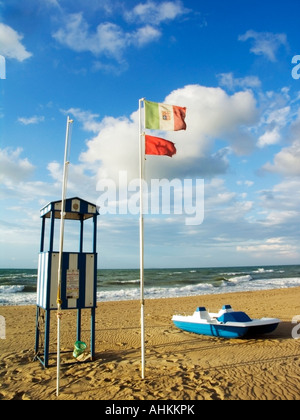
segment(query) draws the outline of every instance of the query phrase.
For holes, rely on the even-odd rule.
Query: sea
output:
[[[232,267],[207,268],[145,269],[145,298],[150,299],[193,296],[197,295],[216,294],[300,287],[300,265],[284,265],[280,266]],[[98,302],[111,301],[138,300],[140,295],[139,269],[99,269],[97,273],[97,298]],[[0,269],[0,306],[36,305],[37,269]]]

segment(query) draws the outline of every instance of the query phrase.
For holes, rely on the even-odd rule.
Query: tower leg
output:
[[[77,341],[81,341],[81,309],[78,309],[77,312]]]
[[[44,353],[44,367],[47,368],[48,368],[49,362],[49,347],[50,329],[50,310],[46,310],[45,319],[45,334]]]
[[[39,317],[40,309],[37,305],[36,310],[36,329],[35,346],[35,359],[34,359],[35,361],[39,350],[39,337],[40,333],[39,328]]]
[[[91,359],[94,360],[95,354],[95,314],[96,310],[97,309],[93,308],[91,310]]]

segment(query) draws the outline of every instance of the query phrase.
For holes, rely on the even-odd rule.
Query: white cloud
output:
[[[255,184],[253,183],[255,182],[248,180],[244,181],[237,181],[237,185],[242,186],[244,185],[250,188],[251,187]]]
[[[58,182],[62,182],[63,172],[62,166],[59,163],[54,161],[55,162],[50,162],[47,167],[47,168],[52,179]]]
[[[39,181],[31,180],[36,169],[33,165],[26,157],[22,157],[23,150],[21,148],[11,149],[0,149],[0,200],[8,200],[8,203],[13,200],[18,200],[18,202],[39,202],[41,206],[52,200],[56,199],[61,195],[62,177],[62,168],[60,164],[56,162],[50,162],[47,167],[48,173],[50,180],[49,182],[38,180]],[[96,192],[96,179],[85,166],[81,164],[75,165],[69,165],[68,190],[68,194],[78,195],[78,191],[84,191],[86,198],[91,201],[95,200]]]
[[[157,29],[150,25],[146,25],[146,26],[140,28],[135,32],[137,33],[132,34],[132,40],[131,42],[135,45],[139,47],[142,47],[147,44],[154,41],[158,40],[162,35],[161,31]]]
[[[71,195],[77,196],[79,191],[84,191],[84,195],[87,200],[91,202],[95,200],[96,190],[96,186],[97,182],[96,177],[97,172],[95,170],[93,175],[90,171],[94,168],[88,168],[83,164],[70,164],[68,168],[68,194]],[[55,161],[49,163],[47,167],[50,176],[54,182],[52,185],[52,190],[56,190],[59,195],[61,191],[63,173],[63,169],[62,165]]]
[[[286,107],[281,108],[274,110],[273,110],[267,115],[266,122],[267,124],[271,124],[275,123],[280,126],[282,126],[286,125],[287,118],[289,114],[291,109],[290,106],[286,106]]]
[[[128,70],[128,66],[129,67],[127,63],[123,61],[122,65],[110,63],[108,63],[101,61],[98,60],[93,63],[91,70],[94,72],[96,72],[100,70],[104,73],[111,75],[114,74],[118,76],[119,75]]]
[[[98,114],[94,114],[89,111],[84,111],[78,108],[71,108],[67,110],[60,110],[66,115],[70,114],[72,115],[80,122],[84,125],[83,126],[84,130],[89,131],[96,133],[100,131],[102,126],[101,123],[97,122],[96,119],[100,117],[99,116]]]
[[[154,25],[158,25],[164,22],[174,20],[178,17],[189,13],[189,10],[184,7],[181,1],[172,1],[156,2],[149,0],[145,3],[141,3],[134,7],[132,11],[125,12],[125,18],[129,21],[136,21],[144,23],[146,22],[150,22]]]
[[[291,142],[290,146],[282,148],[274,157],[273,162],[267,162],[262,169],[269,172],[280,174],[287,177],[300,177],[300,113],[299,108],[295,119],[295,113],[291,112],[289,107],[285,107],[274,113],[269,118],[270,124],[274,126],[275,122],[281,127],[279,128],[288,126],[288,130],[286,133],[286,138]],[[274,130],[278,127],[275,124]]]
[[[277,61],[277,56],[278,51],[282,46],[286,48],[288,47],[287,37],[286,34],[278,34],[267,32],[257,32],[253,30],[248,30],[244,35],[240,35],[238,39],[241,41],[253,40],[253,46],[250,51],[256,55],[260,55],[264,56],[269,60],[273,62]]]
[[[43,5],[45,5],[51,8],[52,7],[57,9],[61,9],[60,5],[58,0],[41,0],[43,1]]]
[[[299,218],[300,198],[298,192],[300,188],[300,183],[299,179],[288,179],[276,185],[270,190],[258,191],[259,199],[254,201],[251,214],[236,218],[236,224],[234,228],[232,225],[231,239],[238,237],[238,230],[242,235],[236,247],[237,252],[245,254],[250,258],[263,261],[274,261],[274,258],[280,261],[296,261],[300,258],[299,239],[298,230],[294,228],[299,224]],[[231,209],[228,208],[226,212],[231,214]]]
[[[0,176],[0,183],[10,186],[14,184],[15,182],[19,182],[31,176],[34,170],[34,166],[29,162],[27,158],[21,158],[21,155],[24,149],[18,148],[14,150],[9,148],[0,149],[0,165],[1,169]]]
[[[109,177],[118,181],[119,171],[128,170],[128,179],[133,179],[138,177],[138,129],[137,112],[129,118],[121,118],[105,117],[101,123],[101,129],[96,137],[87,142],[87,151],[81,154],[80,158],[83,163],[94,166],[97,170],[99,179]]]
[[[293,143],[290,147],[283,148],[280,152],[275,155],[273,164],[269,162],[264,165],[263,169],[269,172],[282,174],[286,176],[300,176],[300,140]]]
[[[86,12],[90,14],[94,14],[100,11],[103,14],[107,15],[111,15],[117,11],[122,7],[119,2],[108,0],[94,0],[90,1],[82,0],[78,0],[71,2],[68,0],[34,0],[40,2],[43,8],[46,6],[57,10],[63,14],[68,7],[71,7],[74,14],[78,11],[82,11]]]
[[[259,137],[258,143],[258,147],[261,148],[279,143],[281,139],[281,136],[278,127],[275,127],[271,130],[267,130],[263,135]]]
[[[239,231],[241,231],[242,224],[246,225],[245,218],[250,211],[251,213],[254,203],[251,201],[246,199],[246,196],[242,196],[233,191],[231,191],[227,188],[223,179],[217,178],[213,178],[210,182],[206,182],[205,189],[205,223],[210,224],[210,228],[214,231],[218,230],[218,225],[223,225],[222,230],[224,235],[225,234],[233,239],[234,235],[239,236]]]
[[[231,96],[219,88],[209,88],[198,85],[190,85],[172,92],[163,102],[187,107],[187,122],[188,128],[186,132],[175,132],[161,133],[162,136],[176,143],[177,153],[172,159],[154,156],[147,156],[147,176],[152,177],[184,177],[193,175],[212,176],[216,174],[225,173],[228,167],[227,155],[233,152],[239,154],[247,153],[254,144],[253,140],[245,134],[245,126],[251,126],[257,118],[256,102],[251,92],[239,92]],[[108,177],[118,180],[118,174],[120,170],[128,170],[128,179],[138,178],[138,112],[133,112],[130,117],[106,117],[100,122],[96,121],[96,115],[77,109],[69,109],[70,114],[78,117],[86,129],[98,134],[87,142],[87,149],[80,157],[82,163],[93,167],[97,171],[99,177]],[[222,138],[229,146],[211,154],[215,138]]]
[[[19,117],[17,121],[24,125],[30,125],[37,124],[41,122],[44,122],[45,118],[44,116],[35,116],[27,118],[25,117]]]
[[[243,78],[235,78],[232,72],[228,73],[222,73],[217,75],[219,82],[220,86],[223,86],[231,90],[234,90],[238,88],[246,89],[249,88],[258,88],[261,86],[261,82],[257,76],[247,76]]]
[[[32,53],[28,52],[21,42],[24,37],[9,26],[2,23],[0,23],[0,54],[7,58],[15,59],[21,62],[31,57]]]
[[[88,24],[81,13],[75,13],[67,16],[64,27],[60,28],[53,36],[57,41],[75,51],[80,52],[89,51],[95,55],[108,54],[116,58],[120,58],[120,52],[124,49],[126,42],[122,29],[116,25],[111,23],[105,23],[98,25],[97,30],[93,33],[91,32]]]
[[[291,117],[292,111],[290,106],[280,107],[274,110],[275,104],[271,104],[270,109],[267,110],[263,116],[261,123],[267,126],[265,133],[260,136],[258,140],[257,146],[260,148],[280,143],[282,136],[281,131],[289,125]]]
[[[245,127],[249,127],[257,121],[258,116],[258,112],[256,108],[256,102],[252,92],[248,91],[238,92],[232,95],[228,95],[222,88],[210,88],[198,85],[190,85],[172,92],[165,100],[166,103],[182,104],[186,104],[188,111],[187,115],[188,127],[187,133],[184,134],[185,142],[188,141],[188,147],[184,148],[182,152],[195,153],[199,156],[203,154],[213,139],[220,138],[226,141],[235,153],[240,155],[246,154],[252,149],[254,145],[253,141]]]
[[[124,54],[130,47],[140,48],[150,43],[158,41],[162,36],[162,32],[159,27],[163,22],[171,21],[191,11],[183,7],[182,1],[170,1],[158,2],[148,1],[144,3],[137,4],[132,10],[127,10],[122,13],[122,7],[119,8],[125,21],[127,29],[129,23],[134,24],[135,27],[130,30],[126,29],[119,24],[108,21],[99,23],[96,28],[92,28],[87,20],[84,16],[83,7],[77,12],[75,11],[71,14],[62,14],[61,26],[57,31],[53,33],[53,37],[61,44],[77,52],[89,52],[97,57],[103,56],[114,59],[123,64],[124,64]],[[111,14],[112,10],[108,3],[100,5],[107,13]],[[99,69],[106,69],[107,65],[99,62],[94,66],[94,70]],[[94,8],[99,10],[100,4],[93,4],[89,12]],[[57,5],[58,4],[55,0],[49,4]]]
[[[123,58],[124,51],[132,45],[140,47],[159,39],[162,33],[150,25],[147,25],[131,32],[125,32],[120,26],[110,22],[100,23],[97,27],[95,31],[92,31],[81,13],[76,13],[68,16],[65,20],[64,26],[54,33],[53,37],[62,44],[77,52],[84,52],[88,51],[97,56],[104,55],[115,59],[121,62]]]
[[[263,210],[260,215],[259,222],[262,226],[270,227],[274,230],[277,226],[280,232],[281,227],[287,235],[288,233],[293,237],[298,238],[298,233],[295,229],[299,222],[300,197],[298,193],[300,189],[300,180],[297,178],[287,178],[287,179],[271,188],[273,189],[260,191],[260,198],[258,203]]]
[[[292,259],[296,258],[299,254],[299,250],[297,246],[293,244],[291,244],[289,238],[269,238],[263,243],[257,243],[253,245],[249,245],[237,246],[237,252],[243,252],[253,254],[257,257],[263,258],[269,256],[267,255],[272,255],[272,257],[282,258],[283,257]]]

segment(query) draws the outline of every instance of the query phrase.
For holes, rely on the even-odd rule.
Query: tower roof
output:
[[[73,197],[75,198],[70,198],[66,199],[65,208],[66,215],[65,219],[76,220],[81,220],[83,216],[84,220],[91,218],[95,215],[99,216],[99,212],[97,206],[78,197]],[[62,200],[51,202],[45,206],[40,210],[40,216],[43,217],[50,218],[51,213],[54,212],[55,219],[60,219],[61,217]]]

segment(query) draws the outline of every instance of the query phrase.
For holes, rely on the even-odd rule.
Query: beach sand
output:
[[[62,360],[60,394],[58,399],[77,400],[265,400],[300,400],[300,340],[292,339],[292,329],[298,326],[292,323],[292,318],[300,314],[300,288],[169,299],[147,300],[145,306],[146,344],[146,362],[145,381],[140,378],[140,305],[138,301],[110,302],[99,303],[96,313],[96,357],[94,361],[76,362],[72,355],[73,347],[76,340],[76,311],[65,311],[62,320],[62,352]],[[51,315],[50,352],[54,353],[50,358],[51,367],[44,369],[38,361],[34,361],[35,323],[35,306],[16,307],[0,307],[0,314],[6,318],[6,340],[0,340],[0,400],[56,400],[56,320],[55,311]],[[171,318],[174,313],[192,314],[197,306],[204,306],[212,312],[217,312],[224,304],[231,304],[235,310],[244,310],[251,318],[276,317],[283,320],[277,330],[269,335],[246,339],[229,340],[219,338],[199,336],[178,330],[172,325]],[[90,336],[90,310],[83,310],[82,338],[89,346]],[[297,332],[300,337],[300,324]]]

